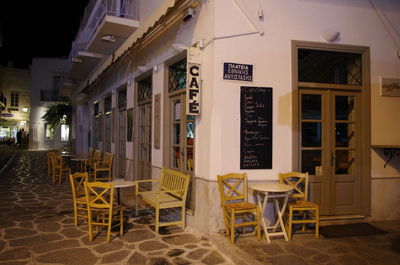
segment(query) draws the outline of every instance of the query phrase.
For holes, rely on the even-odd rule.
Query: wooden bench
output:
[[[190,179],[189,175],[170,169],[163,168],[159,180],[140,180],[136,181],[136,215],[138,215],[138,195],[140,195],[143,200],[150,205],[155,208],[155,230],[158,234],[160,225],[161,226],[180,225],[183,229],[185,225],[185,205]],[[177,221],[164,222],[160,222],[160,209],[178,208],[179,206],[181,209],[181,220]],[[155,181],[159,182],[157,190],[147,191],[139,191],[139,183],[153,182]]]

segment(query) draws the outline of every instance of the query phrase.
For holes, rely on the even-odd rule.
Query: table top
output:
[[[273,182],[269,182],[271,183],[258,183],[250,185],[250,189],[251,189],[262,192],[288,192],[292,190],[294,188],[286,184],[284,184]]]
[[[133,181],[129,181],[122,179],[115,179],[111,182],[113,183],[115,188],[130,187],[135,185],[135,182]]]
[[[79,157],[75,157],[70,159],[72,161],[85,161],[89,159],[87,158]]]

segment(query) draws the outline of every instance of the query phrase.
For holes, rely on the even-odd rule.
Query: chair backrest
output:
[[[104,152],[103,159],[101,161],[101,165],[102,163],[103,167],[107,167],[111,168],[113,161],[113,156],[115,156],[111,153],[106,152],[105,154]]]
[[[241,174],[237,173],[228,173],[230,174],[220,175],[217,176],[218,180],[218,184],[221,198],[221,205],[224,205],[226,203],[232,202],[247,201],[247,174],[245,173]]]
[[[97,182],[84,182],[88,206],[92,208],[105,209],[109,208],[108,209],[112,208],[114,199],[114,187],[113,183]]]
[[[88,181],[88,173],[86,172],[76,172],[78,173],[70,174],[70,180],[71,188],[74,199],[78,198],[78,197],[86,195],[85,194],[85,188],[84,183]]]
[[[94,148],[90,147],[89,146],[88,153],[88,157],[89,159],[93,157],[95,150]]]
[[[175,192],[169,192],[174,196],[179,198],[184,201],[186,200],[190,179],[190,176],[181,172],[175,170],[163,168],[161,172],[159,190],[164,191],[170,191],[175,190]]]
[[[293,189],[292,193],[290,195],[291,198],[293,198],[301,200],[307,200],[308,192],[308,172],[304,173],[296,172],[289,172],[287,173],[279,173],[279,177],[280,183],[289,185],[294,188]]]
[[[88,162],[93,163],[98,162],[101,158],[101,151],[96,149],[93,154],[93,156],[92,156],[90,161]]]
[[[62,156],[57,154],[55,154],[51,156],[53,167],[54,168],[61,168],[62,166]]]

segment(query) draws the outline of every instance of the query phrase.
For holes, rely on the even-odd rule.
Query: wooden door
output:
[[[149,103],[143,104],[139,106],[139,122],[138,151],[139,157],[138,161],[139,167],[139,172],[138,179],[151,179],[152,171],[152,129],[151,131],[152,125],[152,106],[151,102]]]
[[[119,111],[118,120],[118,139],[117,144],[118,142],[117,155],[117,164],[116,173],[119,178],[125,178],[126,160],[126,110],[121,110]]]

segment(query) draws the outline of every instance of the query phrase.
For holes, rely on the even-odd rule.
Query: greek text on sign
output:
[[[249,82],[253,82],[253,65],[246,64],[230,63],[224,63],[223,79],[226,80],[244,81]]]
[[[200,71],[200,64],[188,63],[187,70],[187,82],[186,105],[186,114],[189,115],[200,115],[200,92],[201,88]]]

